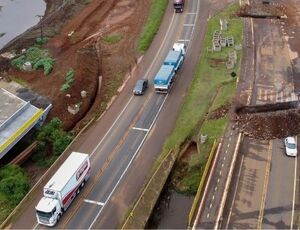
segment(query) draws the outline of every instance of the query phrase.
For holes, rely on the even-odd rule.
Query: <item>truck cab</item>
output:
[[[57,199],[53,199],[48,197],[43,197],[37,205],[36,208],[36,215],[38,223],[43,225],[50,226],[54,226],[60,218],[62,211],[59,201]]]
[[[178,13],[182,13],[184,8],[184,4],[185,0],[173,0],[173,4],[175,12]]]

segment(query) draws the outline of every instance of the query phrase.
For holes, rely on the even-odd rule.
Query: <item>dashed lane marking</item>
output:
[[[189,12],[185,14],[189,15],[196,15],[198,13],[192,12]]]
[[[217,191],[217,185],[214,190]]]
[[[91,200],[85,199],[84,198],[84,202],[94,204],[101,206],[104,206],[105,204],[106,203]]]
[[[194,24],[183,24],[183,26],[194,26]]]
[[[141,128],[135,127],[134,127],[131,129],[142,131],[148,132],[150,130],[148,129]]]
[[[227,148],[229,148],[230,144],[229,142],[227,145]]]
[[[189,42],[191,40],[189,39],[179,39],[178,42]]]
[[[207,215],[207,219],[208,219],[210,215],[209,216],[209,212]]]
[[[212,203],[210,203],[210,210],[212,207]]]

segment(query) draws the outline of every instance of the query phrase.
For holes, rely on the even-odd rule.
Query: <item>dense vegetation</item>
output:
[[[50,166],[65,149],[71,142],[73,138],[74,137],[62,130],[62,122],[57,118],[53,118],[48,124],[44,126],[37,136],[38,146],[36,151],[34,155],[33,156],[33,160],[37,162],[39,165],[46,166]]]
[[[26,195],[30,188],[28,179],[24,172],[20,167],[12,165],[7,165],[5,166],[0,168],[0,223],[3,222],[6,217],[21,200]]]
[[[38,46],[34,46],[29,48],[23,53],[19,56],[11,61],[11,64],[15,67],[21,70],[23,70],[23,66],[26,62],[30,62],[33,69],[36,70],[40,68],[44,70],[44,75],[47,75],[52,71],[55,61],[50,55],[47,50],[39,48]]]

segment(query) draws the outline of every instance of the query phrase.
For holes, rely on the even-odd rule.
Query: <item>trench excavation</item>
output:
[[[241,6],[239,11],[237,13],[238,16],[241,17],[261,18],[264,19],[278,19],[285,18],[286,16],[284,13],[283,9],[282,7],[269,4],[252,4],[250,5],[246,4],[242,6]]]
[[[235,123],[234,127],[236,128],[245,135],[255,139],[268,140],[280,138],[284,138],[288,136],[294,136],[300,133],[300,105],[298,101],[291,101],[293,102],[288,102],[269,104],[253,106],[237,106],[234,110],[234,119]]]

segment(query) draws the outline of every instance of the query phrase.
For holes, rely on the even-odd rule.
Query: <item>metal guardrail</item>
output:
[[[2,144],[0,146],[0,154],[11,144],[27,129],[35,122],[36,122],[43,113],[45,111],[42,109],[40,109],[28,120],[12,135]]]
[[[201,192],[202,192],[204,183],[206,179],[209,169],[211,165],[212,160],[217,146],[217,140],[215,140],[211,149],[206,165],[202,176],[201,179],[196,195],[193,202],[192,207],[189,214],[188,219],[188,225],[190,229],[191,223],[192,225],[192,220],[193,220],[197,204],[198,204]]]

